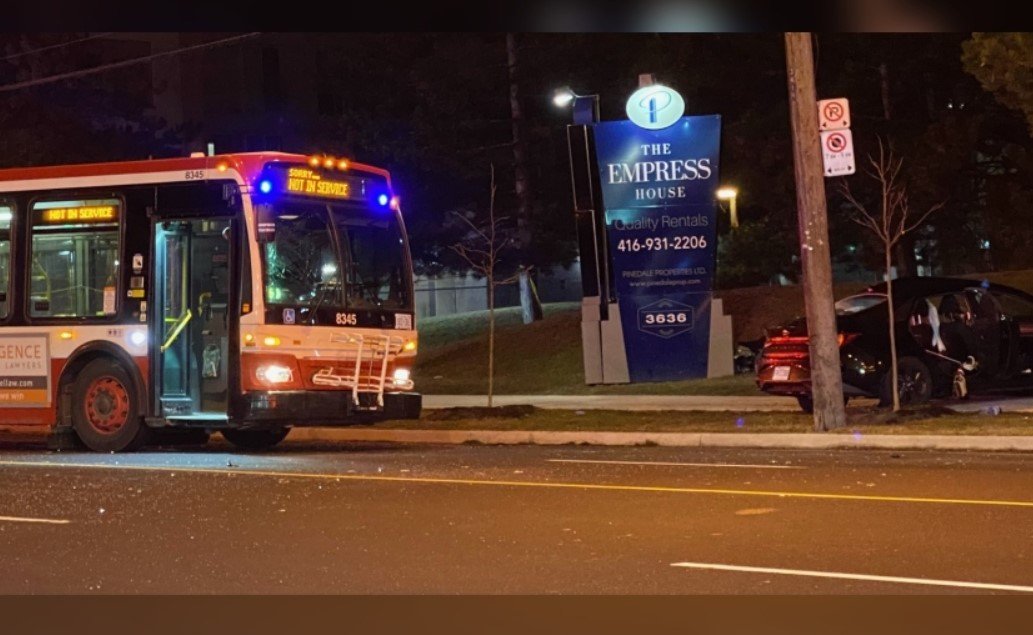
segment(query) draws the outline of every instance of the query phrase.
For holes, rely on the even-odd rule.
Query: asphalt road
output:
[[[601,593],[605,594],[762,593],[1033,593],[1033,456],[1018,454],[850,451],[718,450],[663,448],[428,446],[285,444],[269,454],[235,454],[226,446],[113,455],[48,452],[35,444],[0,443],[0,593]]]

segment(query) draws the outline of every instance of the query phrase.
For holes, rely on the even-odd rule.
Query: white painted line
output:
[[[0,516],[0,522],[19,522],[28,523],[51,524],[57,524],[61,525],[70,523],[70,520],[62,519],[54,519],[7,516]]]
[[[761,567],[716,564],[710,563],[679,562],[670,564],[674,567],[782,575],[841,579],[906,584],[963,588],[1033,593],[1033,586],[1013,585],[933,579],[846,573]]]
[[[807,469],[802,466],[762,464],[736,464],[714,463],[666,462],[638,461],[604,460],[570,459],[547,459],[548,462],[565,463],[602,464],[627,465],[670,466],[709,467],[744,468],[769,469]]]

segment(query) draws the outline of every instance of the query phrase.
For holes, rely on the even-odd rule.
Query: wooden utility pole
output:
[[[836,318],[834,305],[825,190],[818,122],[811,33],[785,33],[786,58],[790,114],[792,128],[796,182],[799,234],[807,325],[809,337],[814,423],[815,430],[822,431],[842,427],[846,424]]]
[[[514,188],[518,205],[516,216],[517,231],[516,235],[522,251],[526,252],[532,240],[531,216],[532,198],[526,166],[526,150],[521,131],[523,117],[519,98],[518,49],[514,33],[506,33],[507,64],[510,87],[510,97],[512,144],[514,163]],[[543,319],[543,310],[535,290],[530,268],[522,261],[519,268],[519,288],[523,322],[526,324]]]

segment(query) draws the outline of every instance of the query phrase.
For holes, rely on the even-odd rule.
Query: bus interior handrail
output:
[[[184,313],[179,317],[165,341],[160,348],[160,352],[164,353],[174,342],[183,330],[188,322],[192,319],[193,313],[190,308],[186,308]]]

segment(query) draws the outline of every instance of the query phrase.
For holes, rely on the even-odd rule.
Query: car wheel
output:
[[[222,435],[231,443],[240,448],[250,450],[262,450],[270,448],[278,444],[288,435],[290,428],[284,427],[264,429],[226,429],[221,431]]]
[[[898,360],[898,387],[901,406],[910,406],[923,404],[928,402],[932,396],[933,390],[933,379],[931,371],[925,363],[914,357],[904,357]],[[891,386],[892,382],[892,374],[888,371],[882,380],[880,395],[880,406],[892,406],[893,399]]]
[[[97,359],[87,364],[76,378],[73,387],[73,399],[72,424],[75,431],[86,447],[97,452],[118,452],[136,449],[146,443],[148,430],[141,419],[139,401],[128,373],[121,364],[109,359]]]
[[[812,395],[808,394],[809,395],[797,395],[797,401],[804,413],[812,414],[814,405]],[[849,403],[849,396],[844,395],[844,407]]]
[[[800,407],[805,413],[812,414],[813,412],[813,399],[811,395],[798,395],[797,400]]]

